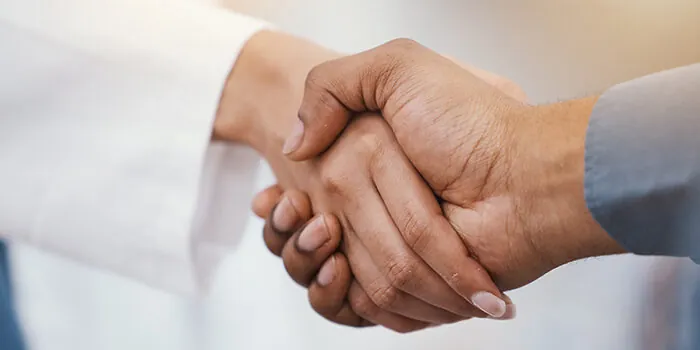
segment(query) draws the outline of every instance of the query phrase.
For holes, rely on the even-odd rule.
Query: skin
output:
[[[586,206],[583,191],[585,129],[596,97],[538,106],[524,104],[438,54],[410,40],[397,40],[360,54],[338,59],[315,67],[309,74],[299,115],[304,127],[288,138],[285,150],[291,159],[302,160],[322,154],[355,115],[369,111],[380,112],[394,133],[399,144],[412,163],[442,202],[443,211],[468,251],[489,273],[502,290],[517,288],[533,281],[557,266],[581,258],[625,252],[593,219]],[[418,221],[414,226],[418,230],[402,232],[416,253],[450,284],[452,275],[449,264],[456,257],[438,248],[447,237],[426,229],[431,223]]]
[[[346,256],[338,251],[342,233],[338,225],[330,225],[326,234],[332,237],[328,244],[312,252],[301,250],[295,242],[303,231],[307,234],[318,233],[307,229],[307,221],[311,219],[310,212],[311,204],[307,195],[297,190],[283,190],[281,186],[275,185],[260,192],[253,201],[253,212],[263,219],[267,219],[263,232],[265,243],[272,253],[281,257],[291,278],[301,285],[308,287],[308,297],[312,308],[325,318],[339,324],[361,327],[374,324],[357,315],[375,315],[383,311],[370,303],[366,306],[360,302],[356,307],[358,313],[349,313],[348,306],[348,287],[354,279]],[[522,89],[510,80],[466,64],[450,59],[483,81],[516,100],[526,103],[527,97]],[[274,227],[273,212],[284,210],[277,205],[285,197],[291,199],[300,210],[289,213],[294,216],[299,211],[298,224],[288,230],[281,230]],[[515,317],[515,307],[510,303],[506,319]],[[415,328],[420,329],[429,325]]]
[[[469,303],[475,294],[486,292],[505,305],[510,300],[502,294],[482,267],[468,255],[453,228],[442,214],[441,208],[433,194],[405,156],[388,126],[377,116],[368,115],[358,118],[323,156],[304,162],[295,162],[283,156],[282,149],[284,140],[291,130],[296,119],[296,110],[302,99],[305,78],[313,66],[339,55],[302,40],[274,32],[261,32],[253,37],[242,50],[225,86],[214,127],[214,138],[249,145],[263,155],[270,164],[283,188],[303,191],[314,206],[305,205],[299,197],[283,197],[279,204],[285,210],[273,217],[279,232],[293,230],[313,213],[325,213],[321,225],[316,225],[317,231],[343,231],[343,256],[336,257],[337,266],[352,269],[355,278],[346,287],[348,296],[342,319],[353,325],[380,324],[400,332],[407,332],[434,324],[450,323],[471,317],[487,317],[485,313]],[[460,249],[451,267],[456,280],[449,284],[417,255],[404,238],[403,233],[417,220],[431,223],[430,229],[452,239],[443,243],[445,249]],[[317,249],[336,246],[341,241],[329,233],[316,240]],[[310,275],[293,273],[297,282],[308,286]],[[346,255],[349,265],[341,264]]]

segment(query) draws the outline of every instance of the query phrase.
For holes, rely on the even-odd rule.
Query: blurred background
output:
[[[650,348],[644,337],[653,309],[649,302],[674,260],[626,256],[582,261],[560,268],[532,284],[509,294],[518,305],[518,319],[509,322],[473,321],[402,336],[380,329],[355,330],[334,326],[314,314],[306,302],[306,293],[289,279],[280,262],[266,251],[261,238],[261,221],[251,221],[237,250],[222,266],[207,297],[189,300],[187,309],[171,307],[182,302],[180,298],[21,246],[12,247],[18,300],[25,331],[33,349],[55,349],[52,344],[69,339],[76,344],[71,350],[122,349],[146,350],[161,349],[358,349],[612,349],[616,350]],[[220,0],[219,5],[272,22],[280,28],[345,53],[363,50],[397,37],[410,37],[440,52],[507,77],[520,84],[536,104],[599,92],[615,83],[660,70],[700,61],[700,1],[694,0],[509,0],[478,1],[474,0],[364,0],[342,1],[314,0]],[[65,303],[64,311],[48,314],[40,310],[56,310],[55,303]],[[260,187],[274,180],[266,171],[259,182]],[[172,312],[184,313],[188,322],[174,325],[184,318]],[[31,294],[32,304],[23,302],[23,297]],[[45,288],[26,288],[31,283]],[[80,300],[68,305],[62,300]]]

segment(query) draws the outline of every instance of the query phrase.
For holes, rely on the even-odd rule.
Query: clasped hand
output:
[[[259,194],[253,206],[257,215],[268,219],[264,231],[265,242],[274,254],[281,255],[292,279],[309,288],[309,297],[314,310],[334,322],[355,326],[382,325],[401,333],[475,317],[506,319],[515,317],[515,307],[501,291],[521,287],[561,264],[583,257],[620,252],[620,248],[598,226],[587,211],[583,197],[583,137],[594,99],[583,99],[575,103],[534,106],[526,105],[523,91],[509,81],[474,68],[461,66],[410,40],[398,40],[357,55],[336,59],[315,67],[308,75],[298,123],[282,151],[296,163],[283,161],[285,169],[296,168],[297,180],[292,186],[275,186]]]

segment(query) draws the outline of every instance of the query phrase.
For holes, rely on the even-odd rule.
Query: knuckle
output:
[[[348,181],[347,175],[345,174],[344,167],[337,166],[332,163],[327,163],[322,166],[320,170],[320,178],[321,184],[326,191],[330,193],[338,194],[342,194],[345,187],[345,185]]]
[[[303,121],[308,122],[320,118],[324,120],[328,120],[329,116],[334,113],[339,109],[344,110],[335,98],[334,95],[326,90],[323,82],[319,79],[308,77],[307,76],[306,91],[314,91],[308,95],[313,97],[313,100],[305,97],[299,109],[299,116]]]
[[[415,263],[409,259],[405,258],[398,258],[396,259],[392,259],[388,266],[386,276],[391,286],[400,290],[405,290],[412,283],[415,269]]]
[[[393,40],[386,45],[383,55],[380,56],[379,61],[382,68],[380,71],[371,71],[372,74],[377,77],[377,92],[378,99],[386,101],[389,97],[387,94],[391,91],[397,90],[406,76],[415,68],[415,64],[411,64],[416,58],[415,52],[421,48],[421,45],[410,39],[403,38]]]
[[[370,319],[374,317],[378,312],[378,308],[367,294],[363,293],[359,293],[354,295],[349,296],[348,301],[353,311],[359,316],[365,319]]]
[[[430,243],[432,235],[431,225],[429,224],[429,220],[422,220],[411,212],[408,212],[405,217],[402,227],[401,227],[405,242],[414,251],[419,254],[424,251]]]
[[[392,285],[386,285],[388,286],[383,286],[376,289],[371,292],[370,298],[376,306],[380,309],[386,310],[390,310],[394,309],[398,301],[399,297],[400,291]]]
[[[307,88],[321,86],[324,79],[326,68],[326,63],[322,63],[313,67],[309,72],[306,77],[305,84]]]
[[[355,141],[356,151],[360,154],[364,156],[372,156],[376,154],[382,150],[383,140],[375,133],[367,131],[368,132],[361,132]]]
[[[376,117],[367,116],[359,118],[348,127],[347,133],[351,139],[352,148],[357,162],[363,166],[371,168],[377,165],[379,161],[385,159],[384,155],[389,151],[393,149],[392,139],[393,135],[386,131],[387,126],[382,120]]]
[[[334,94],[341,90],[338,86],[337,80],[334,73],[335,69],[330,66],[331,62],[327,62],[312,68],[307,75],[305,81],[305,95],[299,110],[299,117],[305,121],[316,118],[323,118],[327,121],[329,116],[339,112],[345,111],[345,107],[339,102]]]

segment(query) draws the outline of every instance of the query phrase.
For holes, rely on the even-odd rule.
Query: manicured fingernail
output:
[[[304,252],[312,252],[319,248],[329,240],[330,238],[326,224],[323,215],[316,218],[303,229],[298,238],[297,243],[298,249]]]
[[[276,207],[272,217],[273,224],[275,229],[281,232],[288,232],[292,230],[297,222],[299,217],[295,209],[290,200],[285,196],[280,203]]]
[[[283,152],[285,155],[293,152],[298,149],[301,144],[303,138],[304,130],[304,125],[301,120],[297,120],[292,132],[286,140],[283,146]]]
[[[330,258],[322,267],[317,276],[317,281],[319,285],[324,286],[328,286],[332,282],[335,277],[335,257]]]
[[[504,320],[508,320],[513,319],[517,316],[516,307],[514,304],[507,304],[505,314],[500,318],[498,319]]]
[[[516,308],[517,307],[513,304],[507,304],[506,309],[506,311],[503,316],[499,317],[498,318],[489,316],[488,319],[503,321],[515,319],[517,315]]]
[[[471,302],[475,306],[490,316],[494,318],[501,318],[506,314],[507,308],[506,302],[502,300],[494,295],[488,292],[478,292],[472,296]]]

